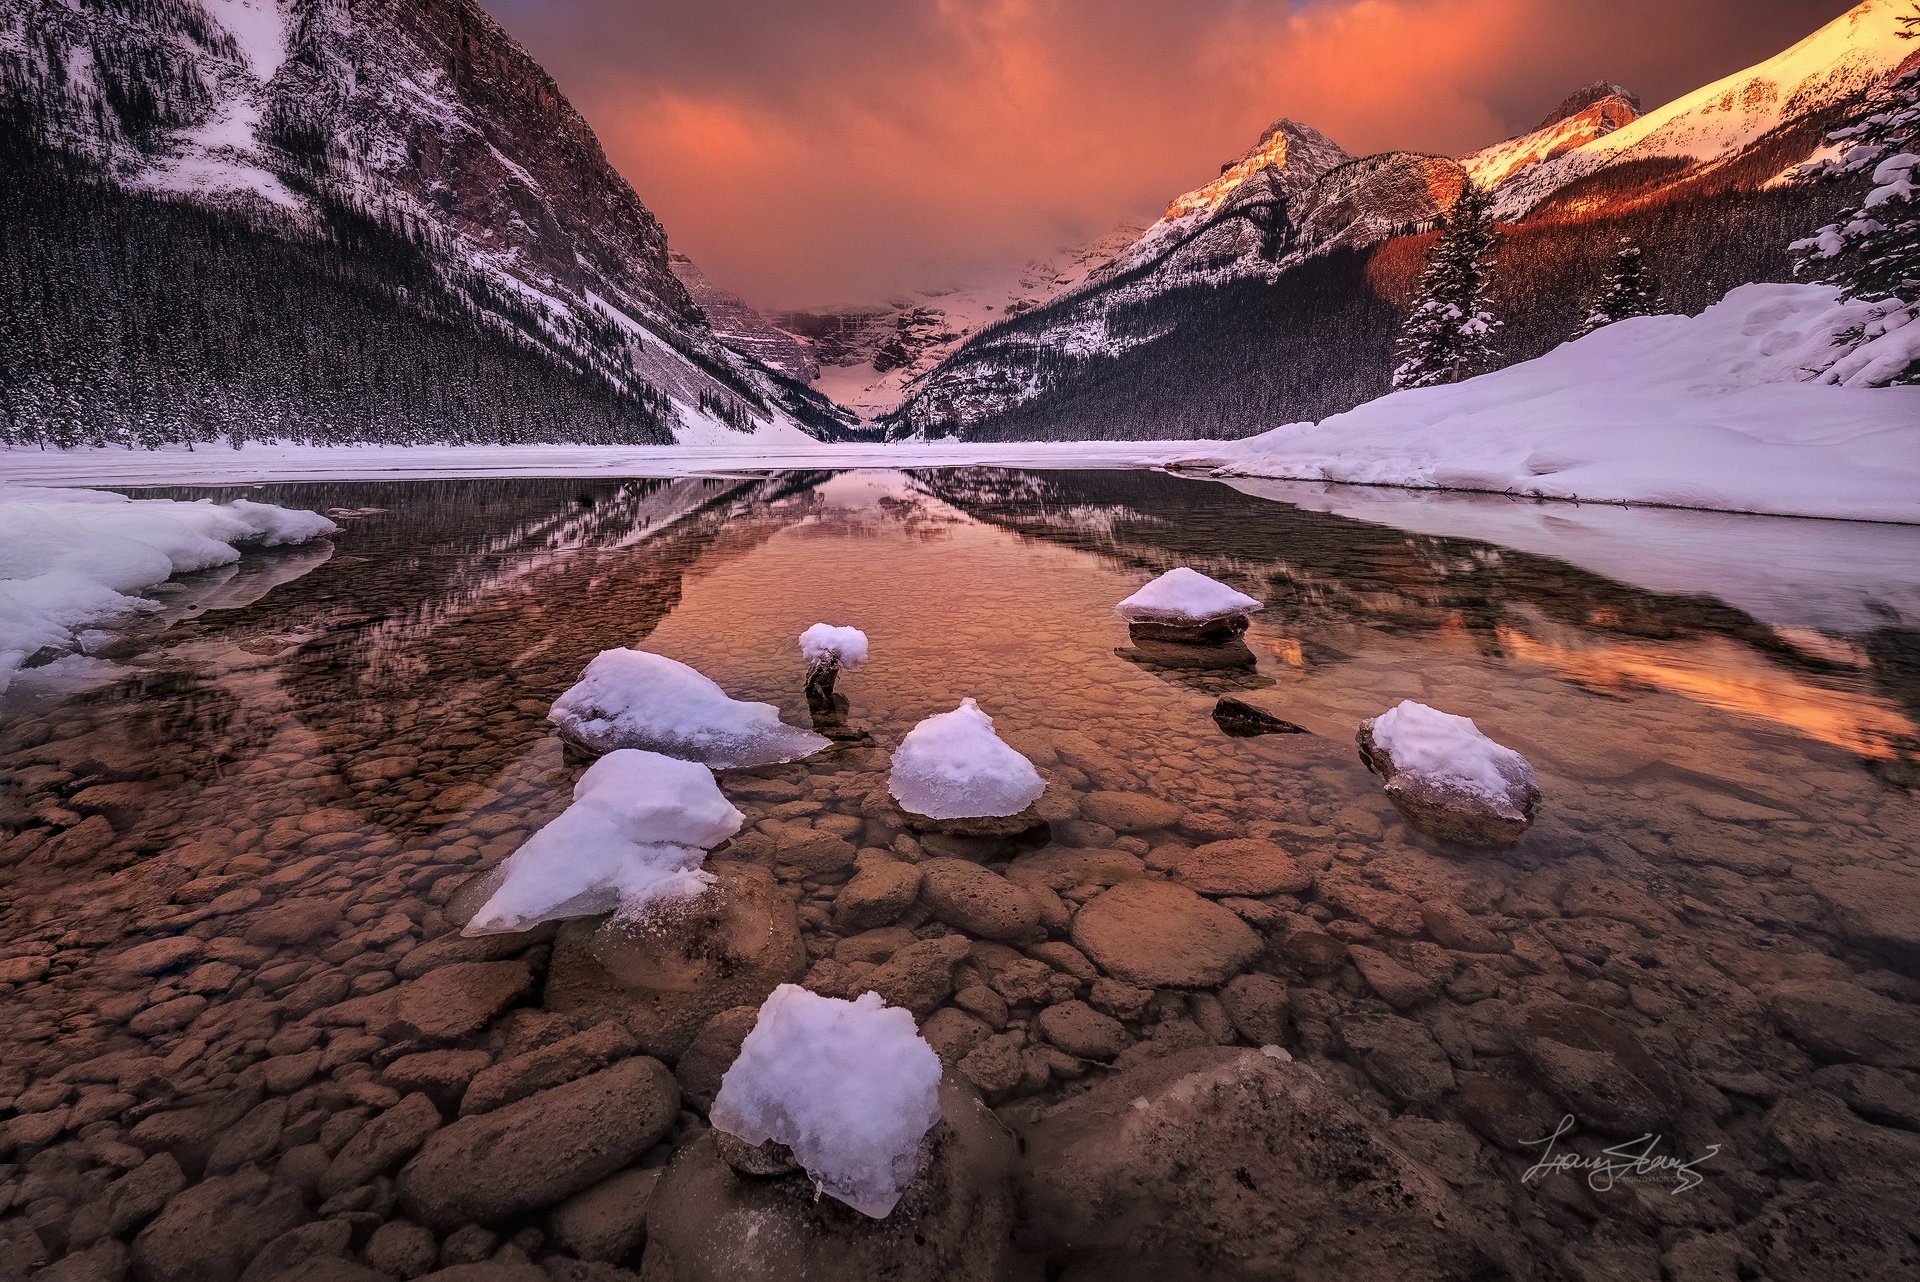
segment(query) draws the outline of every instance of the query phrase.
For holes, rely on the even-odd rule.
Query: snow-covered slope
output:
[[[1474,181],[1484,188],[1494,189],[1522,171],[1590,143],[1635,120],[1641,112],[1638,97],[1616,84],[1600,82],[1576,92],[1534,129],[1466,156],[1460,161]]]
[[[1911,42],[1900,39],[1900,18],[1913,12],[1909,0],[1867,0],[1776,56],[1701,88],[1535,164],[1509,167],[1498,191],[1496,209],[1501,218],[1518,218],[1565,185],[1610,165],[1657,158],[1676,158],[1705,165],[1730,158],[1782,125],[1846,101],[1882,79],[1916,53]],[[1496,146],[1467,159],[1468,168],[1491,174],[1510,159]]]
[[[445,286],[477,320],[551,359],[655,405],[672,431],[792,430],[795,416],[774,379],[721,344],[669,264],[665,231],[604,155],[596,136],[543,69],[471,0],[0,0],[0,84],[34,111],[48,143],[93,162],[125,188],[278,219],[287,234],[328,237],[351,218],[367,217],[423,246]]]
[[[1534,359],[1450,386],[1399,391],[1315,424],[1294,424],[1193,455],[1186,464],[1215,466],[1228,474],[1502,493],[1865,520],[1920,521],[1920,389],[1831,386],[1816,378],[1835,361],[1833,334],[1864,319],[1871,305],[1843,302],[1825,285],[1761,284],[1741,287],[1697,317],[1657,316],[1619,322]]]

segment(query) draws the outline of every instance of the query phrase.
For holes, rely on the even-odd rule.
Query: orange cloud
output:
[[[1601,77],[1634,87],[1651,105],[1775,52],[1848,7],[1843,0],[1626,0],[1586,7],[1555,0],[1188,0],[1178,5],[1075,0],[708,0],[696,4],[634,3],[630,0],[488,0],[498,17],[545,63],[601,135],[611,157],[666,225],[673,245],[695,257],[716,280],[763,306],[870,300],[955,280],[1091,237],[1124,220],[1151,221],[1171,197],[1209,180],[1279,115],[1304,120],[1356,153],[1399,147],[1458,154],[1529,127],[1571,90]]]

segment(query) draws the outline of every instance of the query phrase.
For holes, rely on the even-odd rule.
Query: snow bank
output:
[[[1163,621],[1206,622],[1259,611],[1264,605],[1258,600],[1188,567],[1178,567],[1159,576],[1119,603],[1117,612],[1129,622]]]
[[[842,668],[850,668],[866,662],[870,646],[866,634],[857,628],[816,623],[807,628],[799,637],[799,645],[803,656],[810,668],[817,668],[831,662]]]
[[[156,607],[135,595],[173,576],[238,561],[241,547],[299,543],[338,531],[337,525],[318,514],[245,500],[217,504],[211,501],[136,500],[108,492],[0,486],[0,693],[6,689],[13,674],[37,652],[72,650],[82,632]]]
[[[1835,332],[1873,319],[1874,305],[1843,302],[1827,285],[1759,284],[1740,287],[1697,317],[1643,317],[1610,325],[1537,358],[1454,385],[1399,391],[1315,424],[1295,424],[1187,456],[1187,464],[1209,463],[1227,474],[1504,493],[1750,512],[1920,523],[1920,389],[1828,386],[1810,380],[1836,362]]]
[[[580,681],[557,700],[548,716],[566,738],[591,752],[609,752],[622,748],[642,748],[717,768],[751,767],[800,759],[830,745],[826,737],[782,723],[774,705],[733,700],[718,685],[693,668],[663,656],[630,649],[602,651],[587,667]]]
[[[1046,785],[1029,760],[995,735],[992,721],[969,697],[954,711],[925,718],[909,732],[894,755],[889,782],[890,795],[908,811],[935,820],[1002,817],[1020,814],[1043,794]]]
[[[920,1142],[941,1116],[937,1095],[942,1066],[935,1052],[918,1034],[910,1011],[885,1005],[877,993],[868,992],[852,1002],[824,997],[792,984],[782,984],[766,1000],[710,1108],[712,1124],[754,1146],[770,1140],[788,1146],[822,1191],[873,1218],[886,1217],[916,1175]]]
[[[651,752],[628,749],[611,752],[587,770],[575,786],[573,805],[531,837],[492,874],[493,892],[462,930],[465,935],[523,931],[543,922],[617,911],[619,919],[636,919],[657,905],[698,895],[714,878],[700,869],[707,850],[737,833],[745,817],[724,799],[708,767]]]

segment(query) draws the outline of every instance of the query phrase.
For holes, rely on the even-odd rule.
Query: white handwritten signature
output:
[[[1575,1128],[1575,1117],[1566,1115],[1552,1134],[1539,1140],[1522,1142],[1528,1147],[1542,1147],[1542,1156],[1523,1174],[1522,1183],[1529,1183],[1548,1175],[1584,1171],[1588,1186],[1596,1192],[1608,1192],[1623,1180],[1673,1179],[1673,1194],[1685,1193],[1704,1182],[1704,1176],[1694,1168],[1717,1156],[1722,1146],[1713,1143],[1699,1156],[1686,1160],[1656,1153],[1664,1137],[1649,1133],[1588,1157],[1572,1151],[1556,1152],[1555,1145]]]

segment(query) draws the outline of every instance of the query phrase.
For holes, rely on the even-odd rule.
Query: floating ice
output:
[[[713,1125],[755,1146],[770,1140],[786,1145],[824,1193],[874,1218],[886,1217],[915,1177],[921,1140],[939,1119],[940,1059],[918,1032],[911,1012],[887,1005],[871,991],[852,1001],[824,997],[792,984],[782,984],[769,995],[710,1108]]]
[[[1538,783],[1525,757],[1485,736],[1470,718],[1442,712],[1424,704],[1405,700],[1371,721],[1373,743],[1387,753],[1396,774],[1406,774],[1430,786],[1461,794],[1517,819],[1522,811],[1513,796]]]
[[[622,748],[644,748],[719,769],[757,766],[800,759],[830,745],[826,737],[782,723],[774,705],[733,700],[713,681],[689,666],[663,656],[630,649],[605,650],[589,663],[579,682],[558,698],[548,716],[565,738],[592,752],[609,752]]]
[[[315,513],[245,500],[223,503],[130,498],[102,491],[0,486],[0,693],[15,672],[38,654],[73,650],[81,632],[155,607],[135,594],[177,575],[238,561],[238,547],[298,543],[338,531],[336,524]]]
[[[851,668],[864,663],[868,657],[868,638],[864,632],[856,628],[817,623],[807,628],[800,636],[799,643],[803,657],[812,669],[832,663],[841,668]]]
[[[993,733],[993,721],[969,697],[954,711],[925,718],[909,732],[893,756],[889,785],[892,797],[908,811],[935,820],[1000,817],[1017,815],[1040,797],[1047,786],[1030,762]]]
[[[708,767],[651,752],[627,749],[608,753],[587,770],[575,786],[573,805],[531,837],[492,874],[493,892],[462,931],[467,935],[523,931],[541,922],[618,911],[620,918],[633,918],[662,903],[698,895],[714,878],[700,869],[707,850],[739,831],[744,816],[724,799]]]
[[[1260,601],[1190,568],[1179,567],[1162,574],[1118,604],[1118,613],[1129,622],[1166,622],[1201,623],[1259,611],[1264,607]]]

